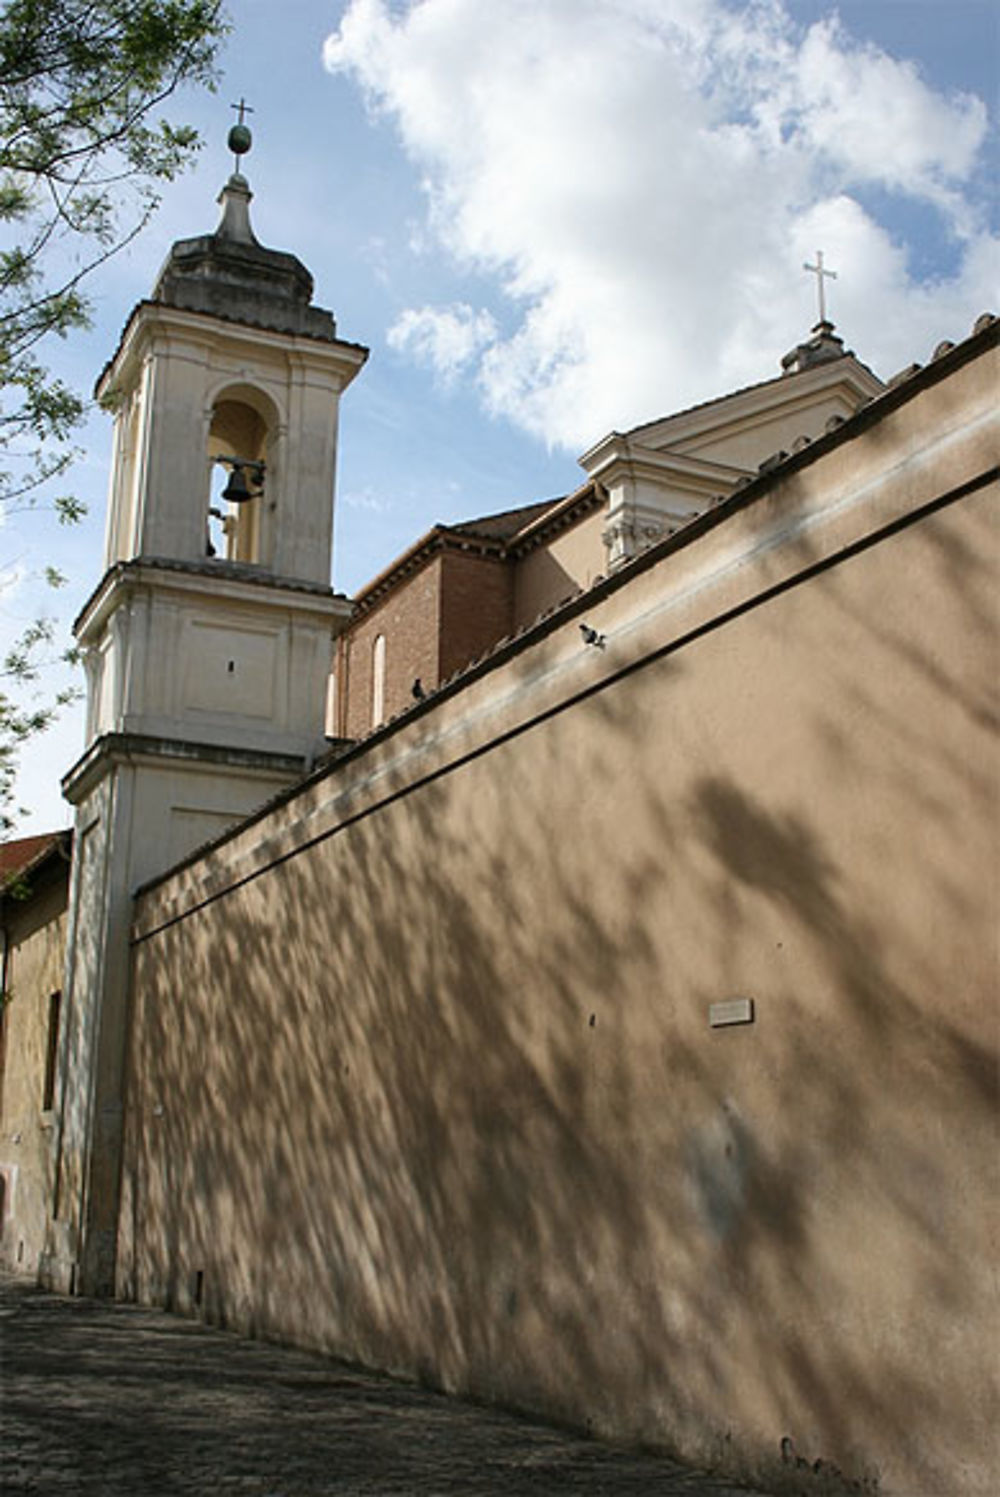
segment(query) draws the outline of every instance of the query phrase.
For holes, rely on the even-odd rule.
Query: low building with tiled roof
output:
[[[62,994],[72,833],[62,831],[6,840],[0,846],[0,1154],[0,1266],[19,1273],[36,1273],[44,1247],[52,1178],[58,1058],[62,1031]]]
[[[63,831],[5,840],[0,844],[0,889],[17,879],[23,879],[38,863],[58,847],[66,848],[68,834]]]

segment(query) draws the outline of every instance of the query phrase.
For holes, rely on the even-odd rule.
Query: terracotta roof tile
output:
[[[525,528],[540,518],[561,501],[561,496],[554,499],[531,503],[493,514],[450,525],[448,529],[457,533],[506,540],[514,538]]]
[[[68,847],[71,834],[67,831],[59,831],[6,841],[0,846],[0,888],[16,877],[24,874],[39,864],[57,847],[61,845]]]

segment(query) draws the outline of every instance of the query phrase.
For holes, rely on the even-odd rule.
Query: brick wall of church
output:
[[[342,737],[363,737],[372,729],[376,638],[385,639],[384,721],[413,703],[413,682],[418,679],[427,693],[486,652],[512,631],[513,568],[499,559],[470,552],[447,550],[431,558],[420,570],[398,582],[384,600],[363,615],[342,639],[337,656],[337,692],[341,700],[337,728]]]
[[[512,631],[512,566],[496,558],[458,551],[445,553],[442,558],[441,622],[440,641],[440,679],[445,680],[485,653]]]
[[[384,720],[409,707],[416,678],[428,692],[489,652],[500,641],[589,586],[605,564],[605,553],[601,538],[603,511],[586,516],[581,522],[516,560],[448,547],[411,574],[398,579],[384,599],[360,616],[339,642],[336,666],[338,708],[333,729],[340,737],[364,737],[372,727],[376,638],[385,638]]]
[[[419,677],[428,687],[438,684],[438,643],[441,606],[441,556],[432,558],[421,570],[390,592],[385,599],[366,612],[342,639],[337,656],[337,694],[340,706],[338,735],[351,738],[365,737],[372,729],[376,639],[381,635],[385,639],[384,721],[412,705],[412,683]]]

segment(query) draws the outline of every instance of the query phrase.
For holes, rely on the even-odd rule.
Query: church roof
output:
[[[333,341],[337,338],[335,321],[331,312],[311,305],[313,277],[303,263],[292,253],[262,247],[253,232],[248,212],[252,194],[246,178],[234,171],[219,196],[223,212],[215,232],[175,242],[159,274],[152,300],[185,310],[209,313],[285,333],[296,333]]]
[[[507,541],[517,536],[528,526],[551,510],[561,500],[552,499],[531,503],[455,524],[447,528],[457,533],[487,537]]]
[[[460,670],[422,700],[417,701],[347,750],[334,750],[326,763],[364,751],[369,742],[390,732],[404,719],[432,708],[436,701],[463,688],[468,682],[531,643],[604,596],[610,594],[675,551],[694,543],[698,537],[770,492],[774,484],[792,472],[811,463],[834,448],[857,438],[896,408],[986,350],[1000,339],[1000,318],[986,312],[976,319],[971,335],[958,345],[948,340],[936,345],[928,365],[912,364],[885,383],[880,394],[860,407],[853,416],[831,422],[822,436],[798,446],[792,453],[778,452],[762,461],[755,475],[746,477],[731,493],[721,494],[712,508],[694,516],[635,557],[611,576],[601,577],[529,623]],[[575,494],[550,506],[540,525],[546,527],[565,506],[587,494],[599,494],[599,485],[589,484]],[[389,568],[382,578],[391,577],[394,569]]]
[[[833,338],[833,342],[839,345],[839,352],[829,352],[817,357],[802,356],[802,352],[819,343],[819,336],[798,345],[783,358],[781,373],[677,410],[627,429],[626,434],[631,437],[699,413],[722,408],[756,392],[788,385],[789,380],[823,364],[830,364],[840,359],[848,360],[878,384],[882,384],[877,375],[850,350],[844,350],[840,338]]]
[[[253,195],[244,176],[234,171],[218,196],[223,210],[215,232],[175,241],[160,271],[151,298],[145,298],[133,307],[114,353],[95,382],[94,393],[99,401],[107,394],[107,382],[142,314],[159,306],[243,327],[280,333],[359,350],[367,357],[368,348],[340,339],[332,312],[312,304],[313,277],[302,262],[289,252],[267,248],[259,243],[250,224],[249,207]]]
[[[603,503],[603,495],[589,480],[571,494],[510,509],[462,522],[434,525],[360,589],[353,599],[356,613],[367,611],[397,585],[422,567],[430,557],[443,550],[476,550],[483,554],[503,558],[540,543],[554,531],[576,522],[581,515]]]

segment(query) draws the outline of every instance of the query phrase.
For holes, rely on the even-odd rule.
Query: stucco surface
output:
[[[53,1111],[44,1107],[51,996],[62,988],[67,878],[47,870],[27,886],[30,897],[22,900],[0,892],[0,916],[8,944],[2,1042],[0,1046],[0,1172],[4,1176],[3,1213],[0,1217],[0,1264],[27,1274],[35,1271],[44,1246],[48,1195],[52,1182],[52,1146]]]
[[[200,1288],[208,1316],[394,1368],[758,1478],[780,1473],[783,1441],[824,1473],[898,1494],[988,1493],[997,1481],[996,1290],[990,1267],[996,1230],[996,615],[998,543],[996,485],[936,504],[983,468],[984,437],[947,441],[947,401],[911,409],[783,484],[750,510],[608,597],[591,622],[608,632],[604,652],[581,650],[575,621],[412,724],[146,896],[137,908],[132,1069],[119,1253],[121,1291],[181,1306]],[[754,1024],[712,1029],[710,1004],[752,996]]]

